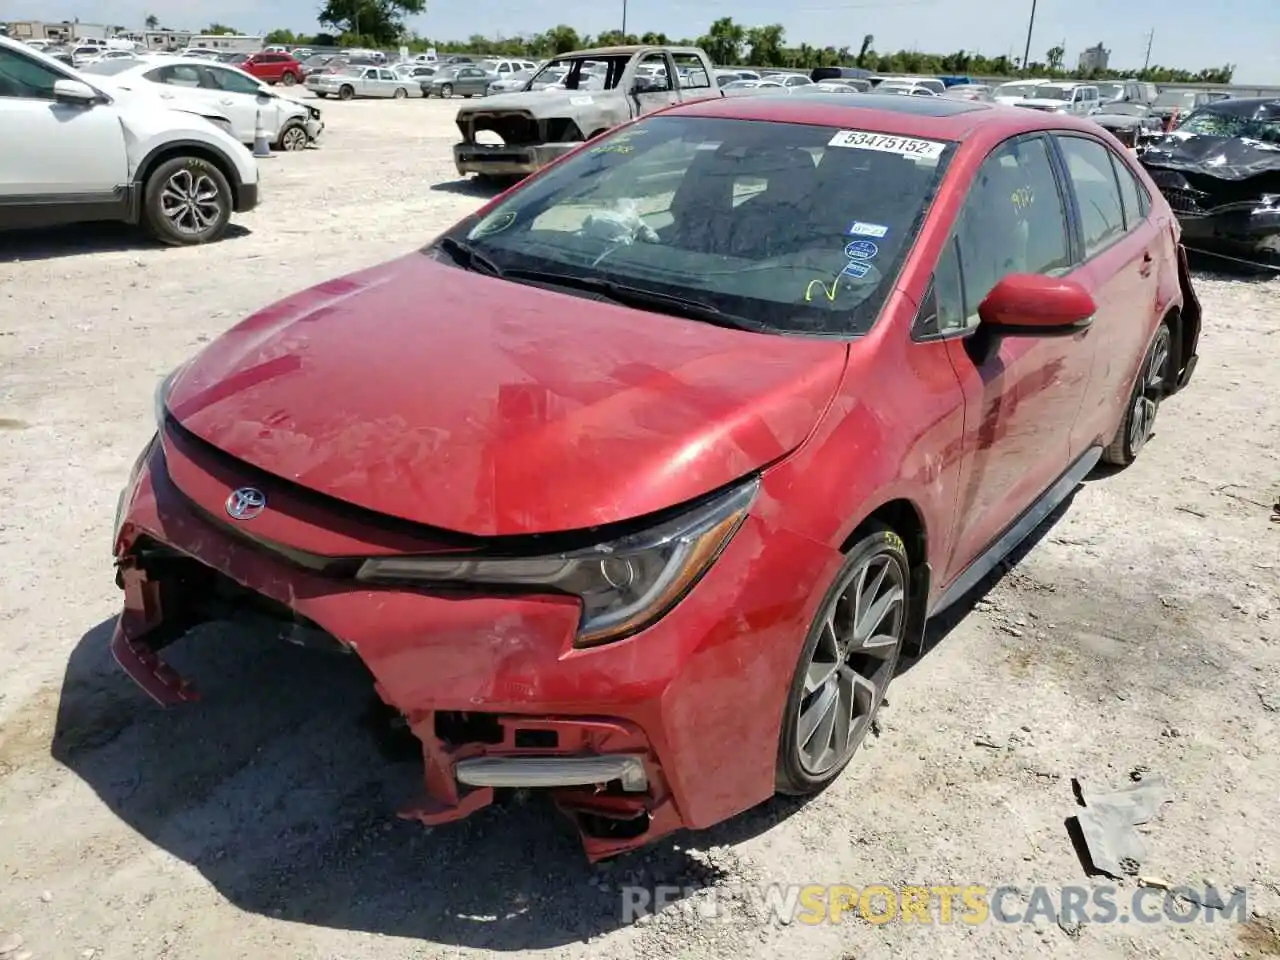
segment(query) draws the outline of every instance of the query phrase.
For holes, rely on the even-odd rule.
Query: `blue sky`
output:
[[[672,35],[699,35],[714,18],[727,15],[747,25],[783,22],[789,42],[857,47],[864,33],[874,34],[878,50],[914,49],[948,53],[961,48],[991,55],[1023,53],[1031,0],[789,0],[702,0],[696,3],[667,0],[628,0],[627,27],[630,32],[662,31]],[[1215,5],[1199,0],[1166,0],[1154,3],[1119,0],[1039,0],[1032,43],[1033,59],[1042,59],[1050,46],[1065,42],[1069,64],[1084,47],[1102,41],[1112,52],[1112,66],[1142,66],[1149,31],[1155,28],[1151,62],[1191,69],[1236,63],[1236,82],[1280,85],[1280,3],[1275,0],[1225,0]],[[410,24],[420,33],[435,38],[464,38],[474,33],[511,35],[536,32],[562,22],[590,34],[621,26],[622,0],[470,0],[464,3],[440,3]],[[155,0],[62,0],[53,4],[60,17],[135,25],[152,11],[173,26],[198,29],[216,20],[250,33],[278,27],[314,31],[317,0]],[[6,4],[12,17],[24,16],[19,9],[31,0]]]

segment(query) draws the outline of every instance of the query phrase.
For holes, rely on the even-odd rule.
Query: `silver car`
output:
[[[525,87],[535,74],[536,70],[525,69],[490,82],[487,90],[488,94],[506,93],[523,91]]]
[[[423,96],[419,81],[398,77],[394,71],[385,67],[348,65],[335,72],[313,74],[306,79],[305,86],[319,97],[324,98],[332,94],[342,100],[349,100],[357,97],[402,99]]]

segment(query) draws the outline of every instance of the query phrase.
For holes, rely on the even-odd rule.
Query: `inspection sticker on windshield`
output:
[[[887,226],[883,225],[857,221],[852,224],[848,231],[848,235],[860,236],[864,236],[876,238],[884,238],[887,234],[888,230]]]
[[[935,141],[852,130],[843,130],[836,133],[829,142],[827,146],[860,149],[890,153],[914,159],[937,160],[945,148],[945,143]]]

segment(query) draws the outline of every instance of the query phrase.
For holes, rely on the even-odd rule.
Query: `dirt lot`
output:
[[[202,683],[205,703],[165,714],[114,669],[104,645],[121,597],[113,585],[108,543],[115,498],[132,459],[153,429],[152,392],[159,377],[234,321],[293,290],[409,251],[482,201],[451,169],[452,103],[329,103],[324,148],[264,162],[263,207],[237,219],[237,235],[205,250],[162,250],[107,227],[0,239],[0,653],[0,956],[55,958],[424,958],[488,956],[837,959],[892,957],[1212,957],[1280,955],[1280,754],[1280,524],[1268,522],[1280,479],[1280,284],[1199,277],[1207,324],[1193,388],[1164,407],[1155,439],[1132,470],[1090,480],[1002,579],[956,623],[935,627],[933,649],[896,679],[878,736],[832,790],[805,806],[772,804],[722,827],[595,870],[541,800],[496,807],[463,824],[430,832],[387,816],[408,783],[374,748],[359,721],[364,691],[326,659],[223,632],[179,647],[172,659]],[[1147,829],[1147,873],[1177,884],[1247,887],[1248,923],[1026,924],[779,924],[724,896],[722,920],[710,922],[677,905],[645,923],[622,924],[618,884],[710,886],[721,893],[744,883],[1099,885],[1083,873],[1063,820],[1073,814],[1072,775],[1119,787],[1138,769],[1165,777],[1174,799]]]

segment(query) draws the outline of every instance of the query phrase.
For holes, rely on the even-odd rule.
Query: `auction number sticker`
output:
[[[853,130],[842,130],[833,135],[827,146],[868,150],[895,154],[913,159],[934,160],[939,159],[947,144],[936,141]]]

